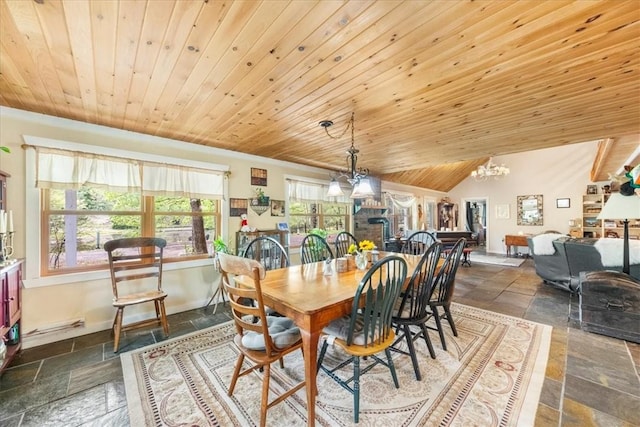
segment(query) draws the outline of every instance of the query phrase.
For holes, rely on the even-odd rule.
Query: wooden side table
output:
[[[522,247],[528,247],[527,237],[530,235],[505,235],[504,241],[507,248],[507,257],[511,257],[511,246]]]

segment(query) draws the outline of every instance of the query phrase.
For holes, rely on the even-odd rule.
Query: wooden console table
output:
[[[505,235],[504,241],[507,248],[507,257],[511,257],[511,246],[522,247],[528,247],[527,237],[530,235]]]

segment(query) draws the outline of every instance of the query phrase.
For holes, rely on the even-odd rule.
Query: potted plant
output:
[[[255,190],[256,197],[252,199],[254,205],[263,206],[268,206],[269,204],[269,196],[265,196],[263,189],[260,187],[256,187]]]

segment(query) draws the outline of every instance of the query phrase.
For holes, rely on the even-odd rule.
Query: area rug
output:
[[[522,426],[533,425],[547,362],[552,327],[466,306],[453,304],[452,309],[459,336],[446,335],[448,352],[442,350],[436,333],[431,334],[438,359],[431,359],[423,340],[417,341],[422,381],[416,381],[409,357],[398,353],[394,357],[400,388],[395,389],[388,369],[380,364],[361,377],[360,426]],[[121,355],[130,420],[132,426],[208,425],[213,426],[258,426],[261,389],[261,373],[257,372],[239,379],[233,397],[226,396],[238,352],[231,340],[236,330],[232,322],[214,327]],[[316,407],[316,426],[340,426],[353,425],[352,396],[321,372],[317,377],[319,391]],[[302,390],[269,410],[267,414],[267,426],[306,426],[306,393]],[[286,356],[284,371],[276,363],[272,369],[272,395],[305,377],[301,352]],[[330,347],[329,363],[334,363],[343,356]],[[344,374],[351,376],[351,367]]]
[[[525,260],[525,258],[516,258],[508,257],[501,255],[493,255],[477,254],[472,251],[469,255],[469,260],[472,266],[475,263],[488,264],[506,266],[515,267],[519,267]]]

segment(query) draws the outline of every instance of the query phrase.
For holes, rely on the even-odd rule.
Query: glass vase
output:
[[[364,252],[360,252],[355,255],[355,259],[356,267],[360,270],[365,270],[367,267],[368,263],[368,259],[367,254],[363,251]]]

